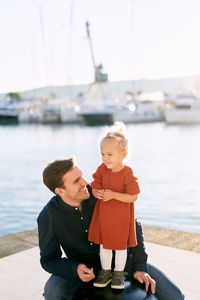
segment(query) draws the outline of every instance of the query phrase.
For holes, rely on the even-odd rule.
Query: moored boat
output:
[[[178,97],[174,99],[168,100],[166,102],[164,113],[165,121],[169,124],[196,124],[200,123],[200,100],[194,97],[188,96],[184,96],[182,97]]]
[[[10,102],[5,102],[1,104],[0,105],[0,124],[17,124],[19,122],[18,115],[17,107]]]
[[[88,125],[101,125],[106,124],[108,125],[113,124],[113,107],[111,106],[101,105],[103,106],[97,106],[90,105],[82,107],[81,106],[79,114],[82,118],[84,122]]]

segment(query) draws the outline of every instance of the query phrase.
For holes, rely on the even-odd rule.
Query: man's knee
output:
[[[148,271],[150,275],[156,282],[156,295],[158,295],[158,298],[161,299],[166,300],[170,299],[183,300],[184,298],[184,296],[181,291],[165,274],[155,267],[151,265],[148,265]]]
[[[65,280],[61,278],[56,276],[52,275],[48,280],[45,285],[44,290],[44,296],[45,300],[61,299],[62,290],[63,286],[63,281]]]
[[[76,281],[70,281],[70,282],[60,277],[52,275],[48,280],[45,285],[44,290],[44,296],[45,300],[68,300],[72,299],[73,295],[80,285],[81,284],[79,281],[75,282]]]

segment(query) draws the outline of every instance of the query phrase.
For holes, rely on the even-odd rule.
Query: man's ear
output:
[[[62,188],[58,188],[58,186],[55,190],[55,193],[61,197],[63,193],[62,190]]]

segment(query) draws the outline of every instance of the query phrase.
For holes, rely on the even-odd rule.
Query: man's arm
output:
[[[47,209],[44,209],[40,214],[37,221],[38,223],[39,245],[40,249],[40,261],[43,268],[48,272],[66,279],[67,278],[73,278],[71,277],[79,278],[77,271],[78,265],[81,263],[79,262],[72,261],[66,258],[62,258],[62,252],[59,244],[53,232],[51,216]]]
[[[144,240],[141,223],[137,221],[137,219],[135,220],[136,224],[136,230],[137,242],[137,246],[129,248],[132,256],[133,266],[133,272],[137,271],[141,271],[148,272],[147,261],[148,254],[145,252]]]
[[[136,229],[137,241],[138,243],[136,247],[129,248],[132,256],[133,272],[133,277],[141,283],[145,283],[145,290],[148,291],[150,285],[151,291],[153,294],[155,293],[156,283],[154,279],[152,279],[148,273],[147,259],[148,255],[145,251],[144,240],[141,223],[136,220]]]

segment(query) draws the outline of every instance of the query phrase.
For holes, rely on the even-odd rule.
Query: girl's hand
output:
[[[106,189],[105,191],[104,189],[103,196],[102,200],[104,201],[108,201],[114,198],[114,192],[111,190]]]
[[[101,190],[97,190],[97,198],[99,199],[103,199],[103,195],[104,191],[103,189]]]

